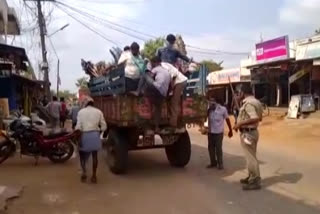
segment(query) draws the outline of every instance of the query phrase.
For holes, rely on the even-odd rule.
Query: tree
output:
[[[142,55],[146,58],[150,59],[154,57],[155,56],[158,49],[164,46],[165,42],[165,39],[162,37],[160,37],[154,40],[150,40],[145,43],[144,48],[142,52]]]
[[[315,34],[318,35],[320,35],[320,28],[316,30],[315,29]]]
[[[68,90],[61,90],[63,91],[59,91],[59,97],[64,97],[66,101],[67,100],[74,100],[72,99],[76,98],[76,94],[71,92]]]
[[[66,101],[68,100],[72,100],[77,97],[75,93],[73,93],[68,90],[61,90],[63,91],[59,91],[59,96],[58,98],[64,97]],[[53,96],[57,96],[57,95],[56,91],[52,90],[51,91],[51,95]]]
[[[177,35],[176,37],[176,41],[175,46],[180,53],[184,55],[187,55],[186,46],[183,39],[181,35]]]
[[[88,82],[88,78],[87,77],[83,77],[78,79],[77,78],[76,86],[80,89],[84,89],[88,88],[88,84],[87,86]]]
[[[218,63],[217,63],[212,60],[204,60],[200,62],[200,64],[204,64],[208,67],[209,71],[209,72],[213,72],[216,71],[221,70],[223,69],[222,65],[223,61],[222,61]]]

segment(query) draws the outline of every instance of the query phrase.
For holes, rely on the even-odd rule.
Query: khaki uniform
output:
[[[249,181],[260,177],[259,163],[256,156],[258,140],[259,140],[259,135],[258,128],[259,122],[255,123],[257,124],[252,124],[248,126],[242,127],[240,129],[241,134],[240,135],[241,145],[246,156],[247,164],[249,175]],[[252,96],[250,96],[243,100],[243,104],[240,109],[238,118],[238,122],[244,121],[250,119],[254,119],[258,118],[262,121],[262,114],[263,110],[260,102]]]

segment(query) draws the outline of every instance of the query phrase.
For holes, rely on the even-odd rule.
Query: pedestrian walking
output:
[[[55,96],[53,96],[52,100],[46,107],[47,111],[48,111],[52,118],[51,124],[53,128],[57,128],[59,126],[60,122],[60,117],[61,105],[59,101],[58,103],[58,98]]]
[[[66,119],[67,119],[68,111],[65,101],[64,97],[61,97],[60,100],[61,109],[60,112],[60,128],[64,128]]]
[[[243,185],[243,190],[255,190],[261,188],[261,180],[260,173],[259,164],[258,160],[256,156],[258,142],[259,138],[259,134],[258,129],[259,123],[262,119],[262,112],[263,112],[261,103],[253,95],[252,89],[250,85],[242,85],[240,92],[240,97],[242,101],[242,105],[240,109],[237,123],[233,128],[240,131],[240,137],[241,145],[245,154],[247,163],[248,171],[248,177],[240,180]]]
[[[106,131],[106,123],[102,112],[98,109],[94,107],[94,102],[92,98],[88,97],[84,101],[85,107],[79,111],[77,121],[76,130],[81,130],[81,137],[80,141],[79,150],[80,162],[82,170],[81,181],[85,182],[87,178],[86,164],[91,154],[92,157],[92,172],[91,183],[97,183],[97,175],[96,175],[98,164],[98,151],[102,148],[100,136],[101,132]]]
[[[224,120],[227,124],[229,129],[228,135],[230,139],[233,135],[232,128],[227,109],[221,104],[222,102],[218,99],[210,98],[209,102],[208,115],[208,148],[210,160],[210,164],[206,168],[212,168],[216,167],[220,170],[224,169],[223,162],[223,151],[222,146],[223,148],[224,128]]]
[[[78,102],[75,99],[74,102],[70,112],[70,114],[72,122],[72,129],[74,130],[76,126],[77,122],[77,117],[80,110],[80,106]]]

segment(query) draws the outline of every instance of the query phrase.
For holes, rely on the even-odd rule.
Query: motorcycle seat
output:
[[[59,137],[65,136],[66,135],[70,133],[66,131],[60,131],[62,132],[52,133],[48,133],[50,134],[43,136],[47,139],[53,139]]]

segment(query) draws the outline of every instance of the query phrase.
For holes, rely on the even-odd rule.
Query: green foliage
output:
[[[218,63],[217,63],[212,60],[204,60],[200,62],[200,64],[204,64],[209,68],[209,72],[213,72],[216,71],[221,70],[223,69],[222,65],[223,61]]]
[[[150,40],[145,43],[144,48],[142,52],[143,57],[146,58],[150,59],[154,57],[155,56],[158,49],[164,46],[165,42],[165,39],[162,37],[160,37],[154,40]]]
[[[70,101],[76,98],[77,98],[76,93],[73,93],[68,90],[63,90],[59,91],[59,93],[58,98],[64,97],[66,101],[68,100]],[[51,91],[51,95],[53,96],[57,96],[57,95],[56,91],[52,90]]]
[[[88,84],[87,86],[88,82],[88,78],[87,77],[83,77],[76,80],[78,81],[75,83],[78,88],[80,89],[84,89],[88,88]]]

